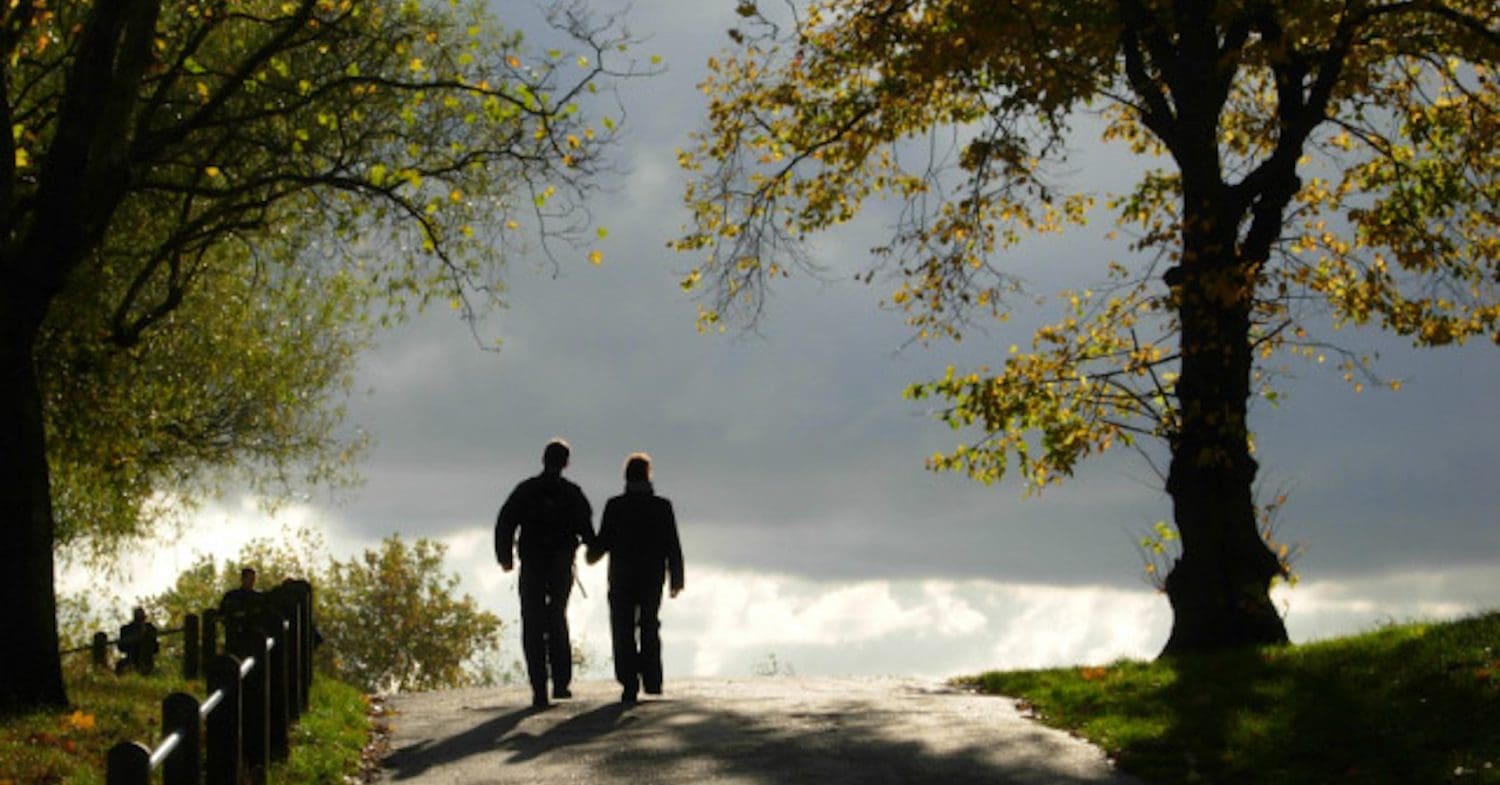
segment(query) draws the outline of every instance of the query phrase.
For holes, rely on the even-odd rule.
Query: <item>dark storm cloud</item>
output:
[[[1131,540],[1171,511],[1156,476],[1127,453],[1110,454],[1041,499],[1023,500],[1014,481],[991,487],[924,471],[922,459],[960,439],[899,394],[908,382],[940,376],[948,362],[966,369],[999,362],[1011,343],[1030,344],[1025,320],[956,345],[911,346],[899,316],[876,308],[884,287],[800,277],[779,287],[757,335],[701,336],[693,328],[694,305],[675,288],[676,275],[693,261],[664,250],[685,219],[673,154],[702,116],[701,65],[734,21],[732,3],[655,3],[632,14],[631,28],[653,35],[645,49],[665,55],[668,74],[622,88],[630,129],[621,149],[628,174],[592,206],[610,233],[602,268],[566,259],[557,277],[535,260],[515,260],[509,277],[511,306],[480,325],[480,335],[504,338],[500,353],[482,352],[456,317],[433,313],[388,336],[365,364],[353,417],[379,440],[364,471],[368,481],[338,516],[361,533],[436,536],[490,524],[502,494],[538,467],[543,443],[559,434],[575,444],[573,473],[599,508],[620,486],[620,463],[628,452],[645,449],[657,459],[659,486],[683,514],[686,545],[697,558],[729,567],[832,579],[951,577],[1139,587],[1140,565]],[[1339,338],[1383,349],[1387,373],[1410,377],[1402,393],[1349,393],[1332,371],[1309,363],[1282,386],[1288,401],[1281,409],[1257,408],[1254,421],[1267,492],[1292,491],[1279,536],[1308,546],[1299,567],[1308,577],[1500,561],[1500,489],[1494,464],[1500,425],[1492,404],[1500,377],[1494,346],[1414,353],[1394,340],[1354,333]],[[1037,244],[1016,261],[1040,293],[1076,275],[1075,287],[1097,280],[1104,262],[1124,252],[1101,241],[1102,229]],[[821,240],[818,250],[834,278],[858,266],[879,235]]]

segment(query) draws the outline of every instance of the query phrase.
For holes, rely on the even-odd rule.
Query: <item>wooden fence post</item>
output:
[[[106,765],[106,785],[148,785],[150,774],[150,750],[138,742],[120,742],[111,747],[107,754]]]
[[[308,581],[296,581],[298,595],[302,601],[302,618],[303,622],[302,639],[302,710],[306,711],[312,703],[312,679],[314,650],[318,647],[318,621],[312,613],[312,584]]]
[[[307,688],[303,680],[305,648],[304,644],[305,632],[305,612],[299,598],[294,593],[291,608],[292,613],[288,639],[289,718],[295,724],[307,710]]]
[[[271,759],[281,761],[289,757],[289,750],[288,651],[289,645],[288,624],[274,608],[267,614],[267,620],[271,627],[272,649],[268,652],[267,675],[269,698],[267,727],[268,731],[268,752]]]
[[[218,655],[205,667],[208,694],[222,691],[223,699],[209,714],[205,747],[206,769],[205,773],[206,785],[241,785],[241,751],[242,743],[240,661],[231,655]]]
[[[180,692],[173,692],[162,701],[162,734],[163,738],[174,732],[180,734],[178,746],[163,762],[163,785],[200,785],[202,780],[201,727],[200,703],[194,696]]]
[[[298,581],[286,580],[270,592],[271,608],[283,615],[287,621],[286,644],[287,713],[289,722],[296,722],[308,708],[307,658],[310,652],[309,639],[310,634],[309,611],[305,603],[305,591]]]
[[[317,640],[317,635],[313,609],[313,588],[310,582],[303,580],[292,580],[288,583],[300,609],[299,660],[301,670],[299,678],[299,697],[303,714],[307,711],[310,704],[310,691],[314,674],[314,651]]]
[[[217,608],[207,608],[201,612],[201,635],[200,652],[202,668],[206,675],[209,663],[221,654],[221,650],[218,645],[219,614]],[[227,654],[227,645],[223,651]]]
[[[187,680],[193,680],[198,678],[201,672],[200,641],[200,622],[198,616],[190,613],[184,617],[183,638],[184,644],[183,667],[183,677]]]
[[[108,637],[106,633],[102,632],[96,632],[92,638],[91,647],[92,662],[95,667],[104,668],[109,668],[108,657]]]
[[[253,666],[242,680],[241,704],[242,720],[242,746],[245,768],[253,785],[265,785],[269,763],[269,728],[270,700],[267,637],[265,628],[259,620],[248,620],[235,636],[235,654],[243,658],[253,658]]]

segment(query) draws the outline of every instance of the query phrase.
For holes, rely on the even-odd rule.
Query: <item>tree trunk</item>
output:
[[[1250,452],[1247,412],[1253,358],[1249,342],[1250,312],[1254,288],[1254,268],[1225,256],[1234,239],[1189,237],[1184,240],[1183,265],[1170,280],[1181,318],[1183,363],[1177,389],[1181,420],[1177,438],[1173,440],[1167,489],[1173,501],[1175,523],[1182,540],[1182,554],[1166,578],[1166,590],[1173,612],[1173,627],[1162,656],[1287,642],[1285,627],[1269,596],[1270,580],[1282,572],[1282,565],[1260,536],[1252,490],[1258,466]]]
[[[66,706],[67,699],[62,676],[56,620],[53,547],[53,524],[41,397],[32,352],[39,320],[33,319],[34,310],[17,306],[14,291],[0,297],[0,416],[0,526],[0,551],[5,557],[0,569],[0,658],[0,713],[24,707]]]
[[[42,395],[34,363],[35,341],[48,308],[79,261],[97,248],[130,182],[130,132],[143,74],[149,65],[161,0],[120,0],[92,5],[81,26],[57,111],[56,129],[42,158],[37,185],[24,222],[5,214],[4,256],[0,258],[0,451],[0,583],[0,711],[67,704],[58,646],[53,552],[55,528],[51,507]]]

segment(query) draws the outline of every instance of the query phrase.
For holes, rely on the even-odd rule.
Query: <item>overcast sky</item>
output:
[[[923,470],[924,458],[961,438],[900,394],[906,383],[938,377],[950,362],[964,368],[1000,363],[1009,344],[1030,345],[1028,319],[954,345],[910,346],[900,316],[876,308],[891,286],[848,281],[880,234],[846,234],[819,243],[832,280],[792,279],[779,287],[758,334],[700,336],[676,279],[694,261],[664,248],[686,220],[674,152],[701,121],[703,64],[735,22],[733,0],[652,0],[631,10],[628,24],[667,65],[665,75],[621,89],[630,116],[619,159],[628,173],[592,206],[610,233],[598,269],[578,259],[554,270],[535,258],[512,263],[508,307],[479,328],[504,340],[500,353],[483,352],[453,314],[435,311],[385,336],[363,363],[351,419],[375,434],[363,486],[338,505],[321,496],[274,522],[238,498],[207,508],[189,545],[230,556],[246,536],[272,534],[288,519],[317,527],[339,551],[363,547],[391,533],[444,540],[467,588],[509,622],[517,617],[514,578],[495,567],[490,542],[495,510],[512,485],[539,469],[542,446],[552,436],[565,436],[576,450],[570,472],[598,509],[620,489],[622,460],[641,449],[655,457],[658,490],[677,507],[688,568],[688,592],[663,612],[669,675],[748,675],[774,656],[800,673],[905,673],[945,676],[987,667],[1065,664],[1155,655],[1171,619],[1165,599],[1145,584],[1133,540],[1171,512],[1159,481],[1146,464],[1126,451],[1088,464],[1064,486],[1027,500],[1010,480],[991,487]],[[1296,640],[1369,628],[1385,619],[1450,616],[1500,604],[1500,480],[1496,472],[1500,349],[1483,342],[1459,349],[1413,351],[1387,336],[1340,334],[1342,343],[1382,351],[1384,373],[1406,381],[1402,391],[1351,392],[1331,369],[1295,365],[1281,408],[1256,407],[1253,421],[1266,493],[1288,492],[1279,536],[1307,549],[1295,566],[1304,582],[1277,594]],[[1102,279],[1104,264],[1126,252],[1099,239],[1102,229],[1023,248],[1008,264],[1045,295],[1060,282],[1081,287]],[[602,663],[608,651],[603,571],[595,567],[582,575],[590,596],[573,600],[577,635]],[[1078,176],[1114,177],[1131,167],[1120,151],[1081,151]],[[518,628],[510,626],[506,644],[518,652]]]

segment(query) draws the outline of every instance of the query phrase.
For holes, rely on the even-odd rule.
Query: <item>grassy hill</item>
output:
[[[1449,623],[1420,623],[1389,626],[1367,634],[1301,645],[1143,663],[1125,661],[1102,667],[987,673],[960,681],[981,691],[1017,697],[1023,709],[1047,724],[1071,731],[1103,747],[1121,768],[1153,784],[1262,785],[1500,783],[1500,611]]]

